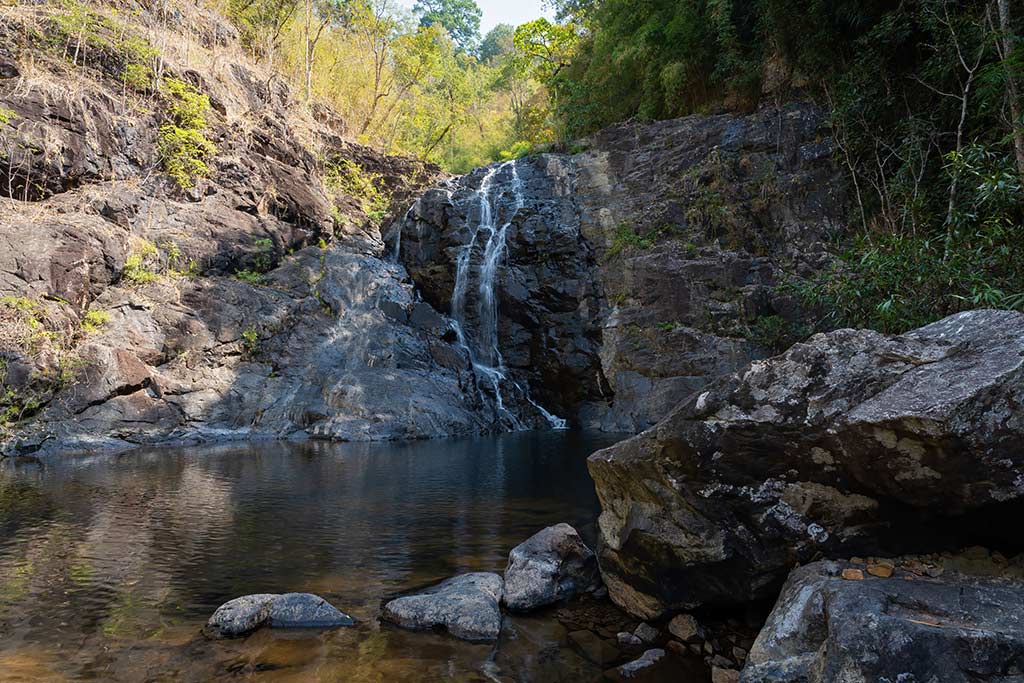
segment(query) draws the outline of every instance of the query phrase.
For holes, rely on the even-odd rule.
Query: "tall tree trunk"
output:
[[[1010,0],[997,0],[1001,37],[1001,56],[1006,64],[1008,93],[1012,120],[1011,125],[1018,173],[1024,179],[1024,134],[1019,89],[1010,59],[1015,49],[1014,38],[1010,9]]]

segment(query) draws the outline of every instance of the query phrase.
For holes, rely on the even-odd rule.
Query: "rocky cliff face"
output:
[[[193,52],[216,57],[193,68],[168,52],[164,76],[183,80],[211,100],[207,135],[217,148],[209,175],[183,191],[164,174],[158,148],[159,129],[167,116],[166,95],[148,88],[128,89],[125,80],[126,39],[146,46],[146,11],[130,26],[106,15],[85,15],[82,41],[67,42],[60,23],[43,11],[19,5],[0,20],[0,350],[3,360],[0,405],[9,451],[112,447],[183,439],[310,436],[339,439],[418,438],[477,432],[490,428],[492,411],[471,388],[475,381],[468,357],[449,332],[449,321],[418,298],[402,267],[385,259],[379,218],[350,184],[329,182],[340,173],[360,173],[400,215],[412,196],[441,177],[440,170],[408,159],[389,157],[340,139],[329,111],[313,116],[281,83],[231,55],[232,30],[211,13],[194,19],[209,26],[208,42]]]
[[[487,256],[489,229],[481,230],[481,196],[494,214],[485,220],[504,233],[496,289],[500,304],[496,337],[506,373],[545,407],[581,427],[634,432],[652,425],[680,401],[712,379],[772,353],[799,329],[802,313],[777,288],[785,273],[813,272],[827,258],[824,243],[841,232],[844,198],[821,115],[813,107],[797,104],[744,116],[726,115],[616,126],[582,143],[574,154],[544,154],[473,172],[423,196],[389,239],[426,299],[436,310],[451,311],[453,299],[469,303],[466,321],[471,337],[480,327],[474,299]],[[460,262],[471,272],[467,299],[456,294]]]

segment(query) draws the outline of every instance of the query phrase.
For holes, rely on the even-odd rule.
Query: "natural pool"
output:
[[[550,615],[509,618],[498,645],[469,645],[440,634],[405,632],[377,622],[382,599],[469,570],[502,571],[510,549],[544,526],[565,520],[591,541],[598,505],[585,465],[586,455],[622,437],[570,432],[535,432],[472,439],[394,444],[276,443],[146,450],[119,455],[62,457],[0,464],[0,680],[11,681],[523,681],[591,680],[601,672],[564,644],[566,627]],[[210,641],[199,634],[206,619],[223,601],[249,592],[317,592],[358,620],[358,627],[325,632],[263,630],[244,640]]]

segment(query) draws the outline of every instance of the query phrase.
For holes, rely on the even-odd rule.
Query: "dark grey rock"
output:
[[[1003,522],[1024,500],[1024,334],[1024,314],[983,310],[962,313],[902,336],[888,336],[872,331],[844,330],[818,335],[773,359],[755,362],[745,371],[722,378],[684,402],[655,428],[590,457],[589,465],[601,502],[602,574],[614,602],[648,620],[703,604],[734,604],[772,595],[795,561],[857,555],[892,556],[969,545],[981,537],[1015,543],[1016,530]]]
[[[544,529],[513,549],[509,556],[509,561],[504,573],[504,588],[503,601],[510,610],[525,611],[567,600],[578,594],[594,590],[600,585],[596,556],[583,542],[576,530],[570,525],[563,523]]]
[[[491,573],[468,573],[451,578],[425,591],[392,600],[385,605],[381,619],[408,629],[417,630],[444,629],[454,637],[470,641],[492,641],[497,639],[501,629],[502,617],[500,607],[503,580],[499,575]]]
[[[354,625],[354,620],[317,595],[306,593],[290,593],[277,596],[272,601],[269,614],[270,625],[274,628],[331,628]]]
[[[285,594],[254,594],[233,599],[218,608],[206,624],[217,635],[228,637],[244,635],[263,626],[270,626],[274,628],[311,628],[324,629],[355,625],[354,620],[317,595],[305,593],[289,593]]]
[[[626,632],[619,632],[616,637],[620,646],[628,648],[642,648],[643,642],[639,637],[632,633]]]
[[[857,582],[841,578],[842,563],[818,562],[793,571],[765,626],[752,649],[740,680],[744,683],[828,683],[834,681],[866,681],[968,683],[1021,680],[1024,657],[1024,584],[1008,579],[975,577],[951,572],[935,579],[899,572],[891,578],[868,577]]]
[[[655,628],[646,623],[640,623],[634,631],[634,635],[641,639],[644,643],[653,643],[659,639],[661,635],[658,629]]]
[[[219,635],[229,637],[241,636],[266,625],[270,617],[271,607],[277,595],[273,594],[254,594],[236,598],[220,606],[208,620],[207,626]]]
[[[642,654],[639,658],[617,668],[618,674],[625,680],[635,679],[643,676],[645,672],[657,666],[660,661],[666,656],[666,652],[662,649],[649,649]]]

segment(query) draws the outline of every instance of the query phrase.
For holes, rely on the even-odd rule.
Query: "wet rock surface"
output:
[[[753,648],[740,680],[744,683],[822,683],[841,680],[938,681],[957,683],[1016,680],[1022,676],[1021,663],[1024,653],[1024,584],[1015,579],[948,572],[936,577],[923,576],[900,567],[891,578],[868,577],[862,580],[843,579],[842,571],[850,566],[841,562],[818,562],[793,571],[768,621]]]
[[[305,593],[289,593],[285,594],[254,594],[236,598],[219,607],[206,624],[215,634],[226,637],[243,636],[263,626],[278,628],[315,628],[320,629],[352,626],[355,622],[348,616],[317,595]]]
[[[725,377],[690,398],[654,429],[590,457],[589,465],[601,500],[602,570],[613,601],[637,615],[650,618],[704,604],[733,604],[771,595],[793,564],[821,555],[835,557],[932,551],[987,539],[1014,544],[1016,532],[1007,524],[1021,500],[1024,386],[1024,314],[1004,311],[964,312],[902,336],[891,337],[870,331],[842,330],[814,337],[774,359],[756,362],[747,370]]]
[[[525,611],[570,599],[578,594],[594,590],[600,585],[596,555],[584,543],[574,528],[563,523],[542,530],[512,550],[504,574],[504,587],[503,602],[510,610]]]
[[[799,327],[802,314],[790,299],[774,289],[783,271],[809,274],[828,260],[825,243],[842,232],[844,194],[820,112],[807,105],[795,104],[742,116],[724,115],[615,126],[583,142],[581,153],[535,155],[498,168],[480,169],[424,194],[389,238],[427,301],[439,311],[450,311],[460,259],[465,256],[477,270],[486,250],[473,239],[481,219],[480,194],[485,190],[506,231],[498,278],[500,352],[511,377],[551,411],[583,427],[629,432],[648,428],[705,383],[770,353],[778,343],[758,330]],[[471,337],[478,323],[470,301],[467,329]],[[513,409],[528,415],[530,406],[513,404]]]
[[[443,629],[456,638],[472,641],[492,641],[497,639],[501,630],[502,618],[500,603],[503,582],[499,575],[491,573],[469,573],[450,578],[425,591],[391,600],[384,607],[381,619],[406,629],[417,630]]]

